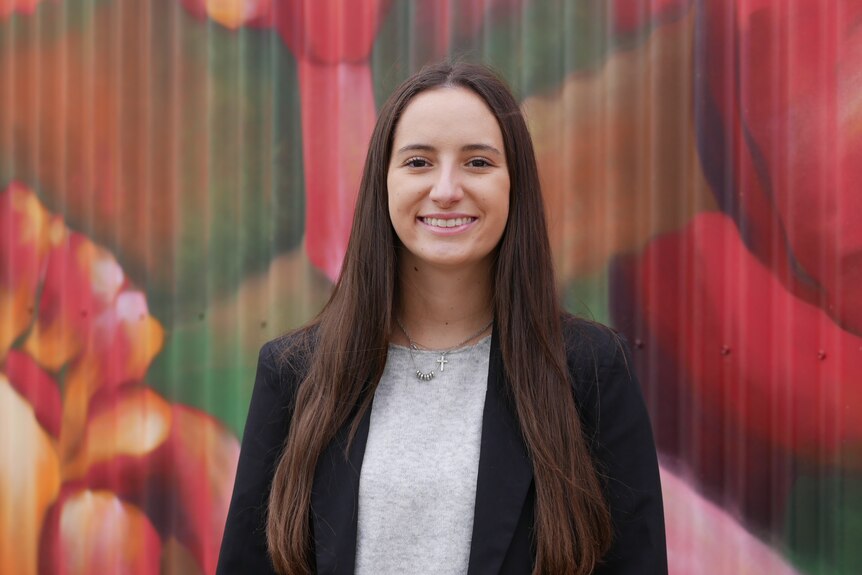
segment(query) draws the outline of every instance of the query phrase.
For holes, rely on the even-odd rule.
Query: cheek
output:
[[[499,237],[497,238],[498,243],[507,228],[509,215],[508,205],[507,203],[506,209],[501,211],[499,218],[498,227],[497,232]]]
[[[388,208],[390,220],[395,228],[403,227],[404,220],[407,213],[407,207],[403,201],[403,199],[397,194],[390,194],[388,201]]]
[[[390,176],[387,180],[387,203],[390,222],[399,241],[403,243],[406,240],[404,236],[409,230],[405,222],[407,206],[405,204],[403,194],[398,184],[397,179]]]
[[[403,182],[401,182],[397,176],[390,174],[387,179],[387,195],[390,212],[395,212],[399,210],[399,207],[402,202],[403,194]]]
[[[412,221],[418,209],[421,198],[421,194],[417,194],[415,183],[408,181],[406,182],[396,179],[389,179],[389,185],[387,195],[388,207],[390,218],[397,229],[398,224],[403,226]]]
[[[507,175],[500,180],[495,188],[495,191],[493,200],[496,204],[496,208],[499,219],[501,219],[504,225],[508,219],[510,208],[510,181]]]

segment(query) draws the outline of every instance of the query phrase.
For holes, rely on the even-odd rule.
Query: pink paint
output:
[[[682,478],[663,467],[661,471],[668,553],[669,575],[798,575],[797,571],[775,550],[749,532],[728,512],[706,499]]]

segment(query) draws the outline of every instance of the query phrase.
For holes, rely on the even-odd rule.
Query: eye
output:
[[[411,168],[423,168],[429,166],[429,162],[423,158],[419,157],[412,157],[405,162],[404,165]]]
[[[473,158],[468,161],[467,164],[469,167],[476,168],[483,168],[490,167],[493,165],[489,161],[484,158]]]

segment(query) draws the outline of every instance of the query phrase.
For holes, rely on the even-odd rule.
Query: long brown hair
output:
[[[273,481],[269,502],[267,540],[274,565],[281,574],[304,574],[312,571],[310,513],[312,483],[318,458],[341,427],[351,422],[351,435],[369,406],[386,361],[389,338],[392,332],[397,278],[397,238],[390,222],[387,205],[387,175],[395,127],[408,103],[418,94],[428,89],[457,86],[471,90],[483,99],[500,124],[511,185],[509,215],[494,264],[494,311],[506,377],[533,466],[536,495],[535,515],[536,561],[534,573],[571,573],[582,575],[591,572],[611,542],[611,518],[582,432],[566,364],[562,327],[538,174],[531,138],[515,97],[495,74],[482,65],[459,62],[428,66],[401,84],[382,107],[369,146],[348,246],[340,276],[326,306],[313,323],[297,336],[310,349],[307,374],[297,390],[291,427]]]

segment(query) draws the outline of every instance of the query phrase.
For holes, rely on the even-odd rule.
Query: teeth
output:
[[[463,217],[461,218],[444,219],[436,218],[422,218],[422,221],[428,225],[446,228],[464,225],[472,221],[475,218],[467,217]]]

